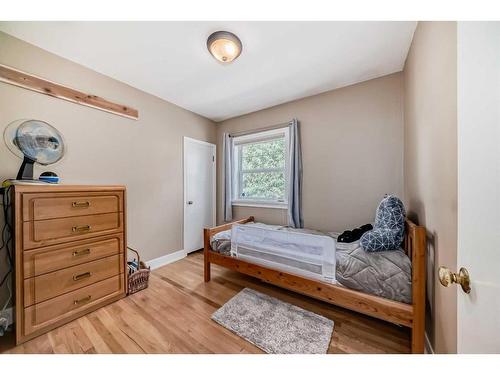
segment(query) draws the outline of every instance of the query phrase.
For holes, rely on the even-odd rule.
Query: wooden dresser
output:
[[[126,285],[125,188],[121,186],[22,185],[15,185],[12,191],[15,235],[16,289],[16,339],[19,344],[116,300],[126,295]]]

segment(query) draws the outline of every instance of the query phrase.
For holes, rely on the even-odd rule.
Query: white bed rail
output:
[[[236,257],[275,269],[310,277],[335,284],[335,268],[336,264],[335,249],[335,240],[329,236],[299,232],[285,229],[272,229],[246,225],[233,225],[231,237],[231,254]]]

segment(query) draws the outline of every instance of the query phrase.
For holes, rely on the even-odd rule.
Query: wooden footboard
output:
[[[211,246],[211,238],[217,233],[230,229],[233,224],[241,224],[254,221],[252,217],[204,230],[204,258],[205,282],[210,281],[210,267],[211,263],[258,278],[263,281],[281,287],[342,307],[393,323],[412,328],[411,353],[424,353],[425,307],[425,257],[426,235],[425,228],[406,220],[406,231],[404,245],[405,250],[412,262],[412,289],[413,299],[412,304],[407,304],[349,289],[341,286],[310,279],[300,276],[258,265],[236,258],[213,252]]]
[[[213,253],[211,246],[211,238],[216,234],[223,231],[227,230],[231,228],[233,224],[243,224],[254,221],[254,217],[250,215],[250,217],[211,228],[205,228],[204,231],[204,281],[206,282],[210,281],[211,276],[210,267],[210,253]],[[215,261],[211,263],[216,263]]]

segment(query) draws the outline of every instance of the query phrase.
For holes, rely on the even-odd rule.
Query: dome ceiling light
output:
[[[207,42],[207,48],[214,58],[223,63],[229,63],[236,59],[241,53],[242,49],[242,44],[239,38],[234,34],[230,32],[224,31],[218,31],[213,33],[208,37]]]

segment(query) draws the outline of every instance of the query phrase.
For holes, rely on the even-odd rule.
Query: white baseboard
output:
[[[429,338],[426,331],[425,336],[425,354],[435,354]]]
[[[147,266],[151,267],[151,270],[153,270],[163,266],[174,262],[186,257],[187,254],[185,250],[180,250],[173,253],[168,254],[145,262]]]

